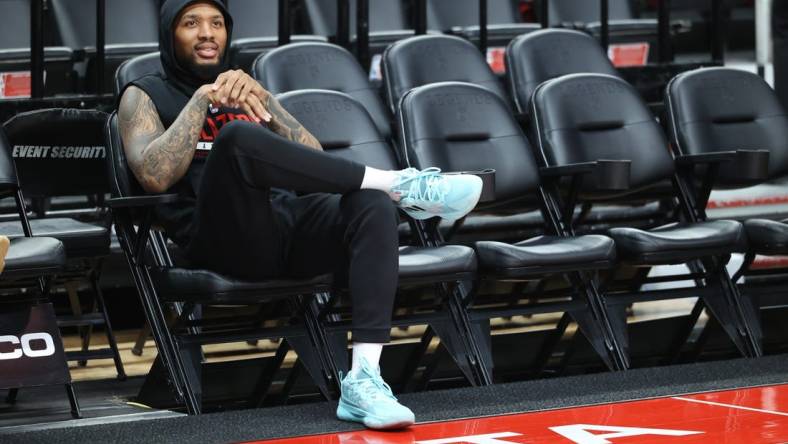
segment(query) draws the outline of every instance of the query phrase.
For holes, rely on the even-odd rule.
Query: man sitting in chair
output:
[[[176,192],[184,198],[178,204],[160,208],[157,215],[169,237],[181,247],[194,265],[241,278],[307,277],[332,272],[349,287],[352,303],[353,367],[341,383],[341,395],[337,415],[340,419],[361,422],[370,428],[397,428],[412,425],[415,415],[398,402],[380,375],[378,363],[383,344],[389,341],[392,312],[398,277],[398,207],[419,220],[437,216],[450,220],[461,218],[476,206],[481,192],[481,179],[471,175],[443,175],[433,170],[382,171],[324,153],[317,139],[280,106],[273,96],[242,70],[229,70],[227,45],[232,33],[232,19],[221,0],[167,0],[161,9],[160,50],[164,72],[134,80],[122,93],[118,111],[120,131],[129,165],[141,186],[149,193]]]

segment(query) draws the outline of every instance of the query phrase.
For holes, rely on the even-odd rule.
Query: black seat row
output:
[[[95,90],[97,74],[95,0],[53,0],[50,5],[46,39],[45,59],[47,67],[46,92],[50,94]],[[123,60],[157,49],[158,38],[158,14],[159,0],[132,2],[109,0],[106,6],[106,63],[104,69],[104,91],[110,90],[114,72]],[[278,0],[233,0],[227,4],[235,19],[234,41],[230,45],[235,66],[248,68],[256,56],[277,46],[278,22]],[[17,19],[0,33],[0,67],[2,72],[23,71],[29,69],[30,6],[28,0],[1,0],[0,13]],[[380,54],[390,44],[413,35],[407,1],[373,0],[370,4],[370,37],[372,54]],[[432,0],[428,2],[428,22],[430,30],[453,33],[475,42],[479,37],[477,0],[452,1]],[[332,0],[304,0],[305,19],[294,20],[296,34],[293,41],[325,41],[336,34],[336,2]],[[515,1],[510,0],[489,1],[490,46],[502,47],[515,37],[539,29],[539,24],[521,22]],[[654,23],[635,20],[629,0],[611,1],[611,42],[649,41],[654,36],[643,37],[641,30],[655,28]],[[551,2],[551,16],[557,26],[586,22],[581,28],[593,34],[598,27],[593,22],[598,10],[589,6],[591,2],[577,2],[584,7],[567,7],[565,0]],[[355,34],[355,14],[351,14],[351,28]],[[355,11],[355,2],[351,2],[351,11]]]

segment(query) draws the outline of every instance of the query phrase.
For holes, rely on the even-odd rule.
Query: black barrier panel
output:
[[[64,384],[70,383],[70,376],[60,335],[57,325],[52,304],[48,303],[28,307],[9,310],[4,308],[0,312],[0,388],[6,389]]]
[[[104,112],[93,110],[63,109],[47,109],[18,114],[3,125],[7,134],[23,192],[29,198],[44,196],[66,196],[96,194],[102,194],[109,191],[106,175],[106,153],[103,129],[107,116]]]

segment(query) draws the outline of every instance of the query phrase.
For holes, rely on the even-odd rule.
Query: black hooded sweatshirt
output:
[[[214,80],[200,79],[179,64],[175,56],[174,35],[175,21],[184,8],[199,1],[207,1],[214,4],[224,15],[227,34],[227,43],[231,41],[233,21],[223,2],[218,0],[167,0],[162,6],[160,13],[159,47],[163,72],[145,76],[130,83],[144,91],[152,100],[156,108],[160,119],[165,128],[169,128],[173,123],[199,87]],[[227,107],[216,107],[211,105],[207,111],[206,118],[198,143],[193,160],[185,176],[168,191],[179,193],[183,197],[179,203],[160,207],[157,211],[158,222],[163,225],[169,237],[178,244],[185,247],[191,237],[193,227],[192,222],[203,164],[221,127],[232,120],[251,120],[241,110]],[[229,48],[225,48],[224,53],[216,74],[229,70]]]

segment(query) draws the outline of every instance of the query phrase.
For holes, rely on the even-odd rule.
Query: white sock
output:
[[[379,190],[388,193],[395,201],[398,197],[391,195],[391,189],[394,185],[397,179],[398,175],[396,171],[389,171],[381,170],[369,167],[366,167],[364,176],[360,189],[370,189]]]
[[[352,366],[349,373],[354,376],[360,372],[362,367],[362,361],[365,360],[372,369],[377,369],[379,365],[380,356],[383,348],[383,344],[377,343],[359,343],[357,342],[353,344],[352,359]]]

